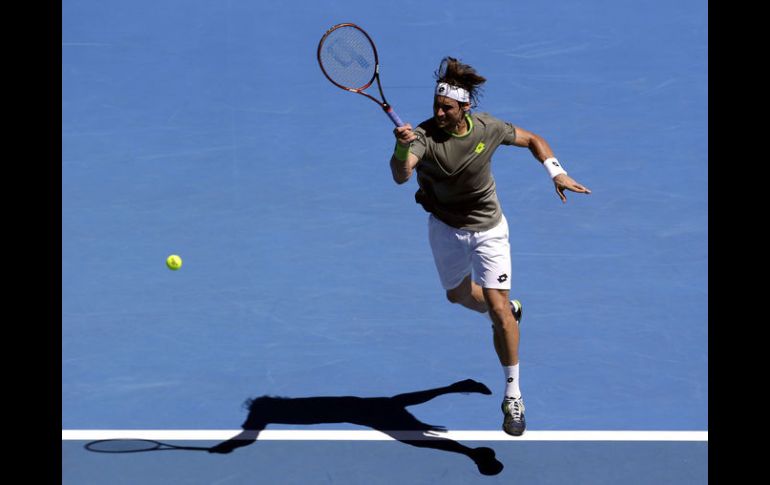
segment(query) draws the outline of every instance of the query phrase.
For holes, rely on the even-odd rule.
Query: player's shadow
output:
[[[287,424],[350,423],[369,427],[384,433],[403,443],[422,448],[430,448],[467,455],[484,475],[497,475],[504,469],[503,464],[496,459],[494,450],[486,447],[470,448],[450,439],[427,433],[445,431],[444,427],[432,425],[422,422],[409,412],[406,407],[424,403],[438,396],[451,393],[471,393],[492,394],[488,387],[476,381],[469,379],[444,387],[402,394],[391,397],[362,398],[353,396],[294,398],[264,396],[247,400],[249,413],[242,427],[244,431],[226,441],[209,448],[210,453],[229,453],[237,448],[247,446],[255,442],[260,432],[272,423]]]

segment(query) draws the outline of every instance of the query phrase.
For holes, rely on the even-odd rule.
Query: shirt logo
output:
[[[483,142],[479,142],[475,149],[475,151],[477,154],[482,152],[485,148],[485,144]]]

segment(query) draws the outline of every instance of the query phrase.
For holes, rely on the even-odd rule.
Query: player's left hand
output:
[[[567,199],[564,193],[565,190],[567,190],[578,193],[592,194],[590,190],[577,182],[566,174],[558,174],[553,180],[556,191],[563,203],[566,203]]]

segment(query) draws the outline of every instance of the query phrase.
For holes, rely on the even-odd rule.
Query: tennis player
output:
[[[407,182],[416,170],[418,187],[415,200],[429,213],[429,240],[438,274],[449,301],[481,313],[488,313],[492,322],[494,348],[503,367],[506,380],[502,405],[504,432],[514,436],[522,435],[526,428],[524,403],[519,383],[519,326],[522,316],[522,306],[518,300],[509,300],[511,285],[511,264],[508,223],[500,207],[490,166],[493,153],[501,144],[527,148],[546,169],[562,202],[566,202],[565,191],[590,194],[590,190],[572,179],[557,160],[550,146],[542,137],[485,113],[472,113],[471,108],[477,106],[480,87],[486,80],[470,66],[446,56],[435,74],[436,82],[433,103],[433,117],[423,122],[415,129],[409,124],[395,129],[396,145],[390,163],[393,178],[398,185]]]

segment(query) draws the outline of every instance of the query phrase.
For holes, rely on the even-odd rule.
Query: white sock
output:
[[[519,364],[511,366],[503,366],[506,379],[506,385],[504,394],[506,398],[516,399],[521,397],[521,392],[519,386]]]

